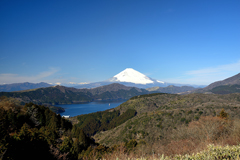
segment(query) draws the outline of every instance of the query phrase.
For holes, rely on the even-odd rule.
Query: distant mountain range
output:
[[[70,84],[72,85],[67,84],[63,84],[63,86],[69,87],[73,87],[78,89],[89,88],[94,88],[111,84],[116,83],[131,87],[143,88],[144,89],[154,87],[166,87],[172,85],[180,87],[181,86],[189,86],[197,88],[202,88],[206,86],[200,85],[181,84],[173,83],[169,83],[158,80],[156,80],[152,78],[150,78],[143,74],[131,68],[128,68],[110,78],[104,81],[78,85]],[[38,83],[32,83],[27,82],[23,83],[17,83],[0,85],[0,92],[8,92],[26,90],[40,88],[53,86],[51,84],[45,83],[44,82]]]
[[[106,85],[113,83],[117,83],[122,84],[126,86],[128,86],[140,88],[144,88],[144,89],[152,87],[166,87],[170,85],[179,86],[191,86],[197,88],[201,88],[206,86],[200,85],[195,85],[183,84],[171,83],[165,82],[148,77],[145,75],[131,68],[128,68],[119,73],[114,76],[113,77],[101,82],[97,82],[93,83],[79,85],[77,86],[73,86],[76,88],[93,88],[101,86]]]
[[[0,85],[0,92],[8,92],[15,91],[26,90],[40,88],[53,86],[47,83],[42,82],[40,83],[32,83],[26,82],[24,83],[18,83],[8,84]]]
[[[129,87],[119,84],[116,83],[108,85],[99,87],[91,89],[79,89],[61,86],[56,86],[44,88],[40,88],[31,90],[20,91],[14,92],[0,92],[0,96],[4,96],[16,98],[20,100],[25,103],[32,102],[38,104],[66,104],[79,103],[95,101],[110,100],[124,99],[128,99],[134,96],[151,93],[151,92],[148,91],[144,89],[140,89],[135,87]]]
[[[145,89],[141,89],[134,87],[125,86],[122,84],[114,83],[114,81],[122,83],[131,83],[129,82],[121,82],[129,80],[132,77],[128,75],[130,73],[128,69],[127,72],[121,73],[108,80],[113,83],[103,86],[89,89],[86,88],[82,89],[72,88],[74,87],[57,86],[45,87],[50,85],[49,84],[43,83],[36,84],[34,85],[30,83],[23,83],[25,87],[21,87],[21,89],[38,87],[44,87],[42,88],[32,89],[28,90],[11,92],[0,92],[0,96],[4,96],[16,98],[20,100],[25,103],[30,102],[41,104],[67,104],[87,102],[96,101],[111,100],[124,99],[128,99],[134,96],[153,93],[169,93],[174,94],[179,93],[183,94],[196,93],[209,93],[222,94],[235,93],[240,92],[240,73],[232,77],[226,79],[222,81],[215,82],[204,88],[200,89],[196,89],[190,86],[175,86],[171,85],[167,87],[154,87]],[[133,82],[137,83],[140,85],[144,85],[143,82],[147,84],[154,84],[158,83],[165,84],[165,82],[155,82],[151,79],[137,73],[133,70],[130,71],[136,76],[140,75],[141,82],[136,79],[132,78]]]
[[[228,78],[221,81],[219,81],[212,83],[206,87],[204,88],[195,90],[190,92],[191,93],[209,93],[222,94],[239,93],[240,93],[240,73],[238,73],[238,74]]]
[[[89,92],[93,95],[89,96],[94,98],[93,99],[97,98],[96,94],[100,94],[102,89],[104,90],[108,87],[108,91],[113,92],[109,87],[118,86],[114,83],[122,84],[120,88],[126,91],[126,87],[135,88],[139,93],[139,88],[145,89],[143,93],[152,92],[178,94],[201,93],[205,93],[226,94],[240,92],[240,73],[224,80],[212,83],[204,88],[200,88],[204,86],[191,85],[175,84],[165,82],[157,80],[150,78],[143,74],[131,68],[128,68],[109,79],[101,82],[98,82],[76,86],[69,90],[79,89],[83,89],[77,92],[85,93]],[[19,83],[0,85],[0,92],[9,92],[25,90],[34,89],[41,88],[52,87],[52,85],[43,82],[39,83],[32,83],[26,82],[24,83]],[[55,88],[63,88],[63,86],[59,86]],[[15,93],[11,95],[21,94],[19,93]],[[128,98],[123,96],[120,98]],[[84,100],[89,99],[85,97]],[[68,101],[67,103],[73,103]],[[114,84],[116,85],[109,85]],[[64,87],[67,88],[69,87]],[[48,90],[50,89],[45,89]]]

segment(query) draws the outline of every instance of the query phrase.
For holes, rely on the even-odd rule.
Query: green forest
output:
[[[195,159],[197,155],[201,159],[206,159],[206,153],[215,157],[209,159],[220,159],[240,156],[240,97],[239,93],[221,95],[215,94],[190,94],[186,95],[155,93],[154,94],[140,95],[131,98],[116,108],[104,111],[82,115],[66,119],[51,111],[48,107],[31,103],[27,103],[23,105],[18,99],[4,97],[0,97],[0,159],[54,159],[58,160],[63,159],[78,159],[82,160],[87,159],[104,159],[108,160],[117,159],[146,159],[150,160],[157,159],[186,159],[186,156]]]
[[[114,109],[111,111],[107,110],[102,112],[91,113],[89,114],[77,116],[78,122],[77,126],[84,131],[87,135],[92,136],[96,134],[97,132],[109,130],[114,128],[120,125],[135,116],[137,112],[133,109],[129,109],[125,112],[120,115],[120,111],[118,110],[114,110]]]
[[[30,103],[28,103],[23,106],[19,104],[16,100],[7,98],[5,97],[1,97],[0,102],[0,159],[4,160],[7,159],[11,160],[22,159],[78,159],[79,155],[82,151],[87,150],[90,145],[95,146],[99,146],[95,142],[84,133],[82,129],[72,125],[70,121],[58,115],[53,112],[47,107]]]
[[[76,103],[89,102],[103,100],[109,100],[128,99],[134,96],[150,93],[149,91],[142,89],[131,88],[127,90],[119,88],[118,90],[111,90],[107,88],[108,86],[105,88],[87,89],[80,89],[70,88],[61,86],[57,86],[55,87],[51,87],[34,89],[30,90],[14,92],[0,92],[0,97],[3,96],[15,98],[21,100],[22,104],[32,102],[39,105],[43,105],[70,104]],[[114,84],[117,85],[119,84]],[[122,87],[124,86],[119,86]]]

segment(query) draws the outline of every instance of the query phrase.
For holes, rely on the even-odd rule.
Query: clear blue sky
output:
[[[240,72],[240,0],[234,0],[49,0],[0,0],[0,84],[6,83],[31,82],[66,83],[73,82],[78,83],[103,81],[115,75],[126,68],[132,68],[152,78],[167,82],[208,85],[206,84],[232,76]]]

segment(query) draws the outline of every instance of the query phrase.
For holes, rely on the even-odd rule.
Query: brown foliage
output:
[[[231,124],[230,123],[232,122],[226,120],[219,117],[214,117],[209,116],[205,117],[201,117],[199,120],[200,121],[194,121],[190,123],[189,122],[189,126],[188,130],[196,135],[192,138],[197,138],[202,141],[212,142],[219,139],[221,137],[227,136],[229,132],[228,128]]]
[[[54,157],[55,158],[57,159],[55,160],[68,160],[67,155],[69,154],[67,153],[61,153],[60,150],[52,145],[50,147],[50,152]]]
[[[165,155],[169,155],[182,154],[187,154],[191,153],[195,149],[198,144],[197,145],[194,141],[187,139],[183,139],[185,140],[180,140],[172,141],[167,145],[164,147],[164,151]]]

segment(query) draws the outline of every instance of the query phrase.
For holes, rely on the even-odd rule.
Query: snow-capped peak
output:
[[[129,82],[137,84],[147,84],[154,83],[154,81],[153,81],[148,77],[141,73],[131,68],[128,68],[126,69],[113,77],[111,80],[112,81],[125,82]]]
[[[163,83],[164,85],[165,82],[157,80],[155,80],[159,83]]]

